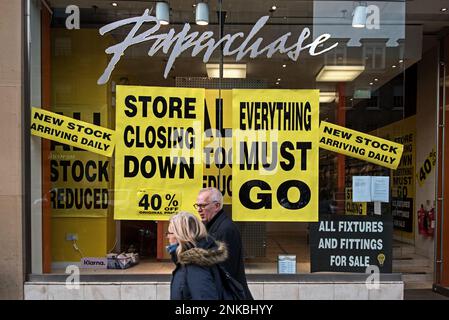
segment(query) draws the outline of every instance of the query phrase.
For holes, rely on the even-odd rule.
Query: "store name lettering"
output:
[[[291,35],[290,31],[266,46],[261,48],[263,38],[259,37],[250,44],[251,40],[255,38],[256,34],[261,30],[268,20],[270,16],[263,16],[256,23],[246,37],[243,32],[228,34],[217,41],[213,38],[214,33],[210,31],[189,33],[191,24],[186,23],[181,31],[177,35],[173,28],[166,33],[154,34],[160,29],[160,22],[153,16],[149,15],[148,8],[142,16],[122,20],[106,25],[99,30],[101,35],[126,25],[134,24],[131,30],[123,41],[106,49],[106,53],[113,55],[106,69],[98,80],[99,85],[107,83],[116,65],[129,47],[144,42],[155,41],[148,52],[148,56],[153,56],[160,50],[169,56],[164,73],[166,79],[177,58],[185,51],[192,48],[192,58],[204,50],[203,63],[207,62],[217,48],[223,45],[223,56],[229,56],[236,55],[237,62],[249,54],[250,59],[266,53],[267,58],[271,58],[276,53],[286,54],[292,61],[297,61],[301,52],[307,48],[310,56],[316,56],[331,50],[337,46],[338,42],[326,48],[321,46],[330,38],[330,34],[322,34],[310,43],[304,45],[304,41],[311,35],[309,28],[304,28],[293,45],[286,47],[286,43]],[[136,33],[148,21],[156,24],[140,34]],[[237,38],[243,39],[242,43],[237,47],[230,49]]]

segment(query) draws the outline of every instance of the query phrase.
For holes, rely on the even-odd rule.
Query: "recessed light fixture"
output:
[[[193,4],[192,7],[196,7],[196,4]]]
[[[396,65],[392,65],[392,68],[396,68]]]
[[[279,85],[279,82],[276,82],[276,85]]]
[[[117,7],[118,5],[116,2],[112,2],[111,4],[113,7]]]
[[[399,63],[403,63],[403,61],[405,60],[401,59],[400,58]]]
[[[373,84],[373,82],[368,83],[372,86]]]
[[[374,81],[377,82],[378,80],[378,78],[375,78]]]
[[[447,8],[441,8],[440,10],[441,12],[445,12],[449,9]]]
[[[278,82],[281,81],[281,78],[278,78],[277,80]]]
[[[356,78],[365,70],[365,66],[349,65],[343,66],[339,66],[331,65],[333,66],[324,65],[321,69],[316,77],[316,81],[323,82],[345,82],[352,81]]]
[[[223,78],[246,78],[246,64],[223,64]],[[209,78],[219,78],[219,64],[206,64],[207,74]]]
[[[336,93],[334,92],[321,92],[320,90],[319,98],[319,102],[322,103],[330,103],[335,101],[336,97]]]
[[[282,67],[285,68],[286,68],[286,64],[283,64]]]
[[[274,4],[271,8],[272,11],[275,11],[277,8],[276,4],[275,6]]]

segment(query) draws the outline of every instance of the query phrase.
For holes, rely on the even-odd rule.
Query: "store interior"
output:
[[[145,10],[156,6],[154,1],[117,1],[114,7],[110,1],[81,1],[49,0],[52,13],[50,29],[51,35],[51,53],[48,62],[51,66],[51,110],[75,117],[76,112],[84,121],[96,121],[102,125],[113,129],[115,125],[115,86],[122,85],[175,87],[184,85],[216,89],[249,88],[276,89],[318,89],[329,94],[320,98],[320,120],[340,124],[343,113],[345,127],[383,137],[394,132],[394,125],[402,127],[403,120],[427,112],[422,101],[433,93],[423,94],[422,78],[427,64],[432,64],[436,34],[448,22],[437,12],[429,12],[434,4],[423,6],[412,1],[401,4],[405,12],[397,17],[400,30],[382,29],[387,37],[363,39],[360,45],[353,45],[358,32],[329,40],[326,47],[339,42],[335,49],[318,56],[312,56],[302,53],[297,61],[293,61],[284,54],[276,53],[269,58],[263,55],[253,59],[246,56],[237,63],[245,69],[245,77],[218,80],[210,75],[202,54],[192,57],[189,52],[181,54],[170,69],[166,79],[164,75],[168,61],[166,54],[159,52],[150,57],[148,53],[151,43],[142,43],[129,48],[117,64],[108,83],[98,86],[97,81],[107,65],[110,57],[104,52],[107,47],[122,41],[130,31],[129,26],[116,29],[101,37],[98,29],[111,22],[142,15]],[[47,156],[55,161],[59,159],[86,161],[90,160],[107,162],[108,179],[80,187],[109,189],[108,209],[87,212],[51,207],[51,227],[43,232],[51,232],[51,273],[64,273],[66,266],[83,256],[94,257],[109,253],[136,252],[140,254],[140,263],[128,269],[82,269],[82,274],[102,273],[127,274],[167,274],[173,270],[173,265],[165,252],[161,252],[166,243],[161,243],[161,232],[167,227],[164,221],[114,220],[114,200],[119,196],[114,192],[113,161],[97,155],[88,154],[53,144]],[[324,29],[315,27],[324,23],[329,10],[341,20],[350,21],[354,3],[347,1],[277,1],[274,11],[272,1],[209,1],[209,24],[205,26],[195,25],[195,1],[171,0],[170,23],[161,27],[159,32],[167,32],[173,27],[178,33],[186,23],[190,23],[192,32],[212,31],[217,37],[220,31],[219,18],[223,19],[223,34],[247,33],[261,16],[270,16],[269,22],[257,34],[269,42],[289,32],[294,40],[304,28],[309,28],[314,37]],[[278,256],[283,254],[296,255],[297,273],[310,273],[309,223],[279,222],[239,223],[246,253],[246,270],[248,274],[263,273],[274,274],[278,272]],[[431,287],[433,278],[433,239],[419,235],[415,218],[411,232],[395,230],[393,248],[393,272],[402,272],[408,288]],[[320,150],[320,213],[359,214],[348,207],[344,197],[345,190],[338,186],[338,156],[330,151]],[[350,187],[352,175],[390,175],[390,170],[358,160],[345,157],[345,187]],[[358,65],[364,69],[354,80],[341,82],[335,81],[323,82],[317,78],[326,65],[339,66]],[[64,8],[71,4],[80,6],[81,30],[67,30],[65,26],[67,15]],[[421,201],[431,207],[432,181],[428,180],[423,198],[413,186],[415,213]],[[210,58],[208,64],[235,64],[235,57],[222,57],[217,49]],[[60,181],[56,179],[52,183],[52,189],[72,188],[75,181]],[[415,155],[416,167],[420,155],[428,151],[417,141]],[[392,203],[382,206],[383,214],[391,214]],[[368,204],[363,214],[372,215],[372,207]],[[227,204],[224,209],[231,215],[232,206]],[[69,239],[67,234],[77,234],[76,240]]]

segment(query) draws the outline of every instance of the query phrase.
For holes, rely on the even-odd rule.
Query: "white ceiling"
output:
[[[353,82],[346,85],[346,95],[351,97],[355,89],[365,88],[373,90],[385,84],[409,66],[420,60],[422,54],[432,42],[426,38],[432,39],[445,28],[449,28],[449,12],[440,12],[441,7],[449,6],[449,0],[412,0],[406,2],[406,39],[400,46],[385,48],[382,66],[366,71]],[[303,27],[313,28],[314,3],[310,0],[248,0],[244,1],[234,0],[223,0],[222,10],[227,12],[225,33],[234,33],[247,30],[263,15],[272,15],[260,36],[268,41],[287,32],[292,32],[292,38],[296,39]],[[270,87],[289,88],[318,88],[324,91],[335,90],[335,83],[315,83],[315,77],[324,63],[364,64],[366,45],[362,47],[346,47],[345,41],[339,40],[343,56],[343,61],[335,57],[335,61],[328,61],[332,56],[309,57],[306,53],[296,62],[289,60],[285,55],[275,54],[268,64],[266,58],[250,59],[246,58],[241,61],[247,63],[247,78],[260,79],[267,82]],[[146,79],[157,80],[160,85],[173,85],[173,77],[197,76],[206,76],[206,67],[199,57],[195,58],[185,55],[176,60],[174,67],[166,81],[162,76],[167,56],[160,55],[150,58],[147,55],[149,44],[142,44],[132,49],[132,58],[129,52],[122,58],[114,72],[125,75],[130,71],[136,79]],[[82,21],[86,20],[92,23],[92,27],[98,28],[107,23],[142,14],[144,9],[154,6],[155,1],[117,0],[118,7],[111,7],[111,0],[49,0],[49,5],[54,9],[63,9],[68,5],[77,4],[82,10]],[[186,22],[191,23],[192,31],[212,30],[217,36],[216,14],[210,14],[211,24],[205,28],[194,25],[194,0],[170,0],[171,12],[171,24],[160,31],[173,27],[178,28]],[[128,31],[122,30],[113,33],[116,42],[121,41]],[[217,12],[217,0],[209,0],[210,12]],[[210,62],[218,62],[218,53],[212,57]],[[354,6],[352,1],[338,1],[344,4]],[[278,9],[274,12],[269,11],[274,3]],[[404,64],[398,64],[399,58],[405,58]],[[279,86],[274,85],[278,78],[282,78]],[[231,62],[235,58],[231,57],[224,60]],[[324,1],[330,4],[336,2]],[[397,64],[397,69],[391,66]],[[374,82],[375,77],[379,80]],[[284,63],[287,67],[283,68]]]
[[[227,12],[229,21],[234,22],[254,22],[254,16],[260,17],[261,15],[270,14],[270,9],[273,4],[277,5],[277,10],[272,13],[273,20],[280,23],[296,23],[301,20],[306,21],[313,16],[313,0],[247,0],[243,1],[235,0],[222,0],[222,10]],[[425,33],[439,32],[443,28],[449,26],[449,11],[441,12],[440,9],[444,7],[449,8],[449,0],[406,0],[406,24],[421,24]],[[99,9],[115,9],[115,11],[134,13],[142,12],[143,8],[150,8],[154,5],[155,1],[140,0],[127,0],[115,1],[119,5],[114,8],[111,6],[112,0],[47,0],[50,6],[62,8],[72,4],[77,5],[81,8],[91,8],[96,5]],[[174,9],[172,13],[179,18],[179,12],[192,14],[192,21],[194,9],[192,6],[198,0],[169,0],[170,6]],[[218,0],[208,0],[211,12],[218,10]],[[404,2],[401,0],[385,1],[381,0],[376,2]],[[354,1],[342,0],[341,1],[335,0],[344,3],[354,3]],[[322,2],[331,2],[328,0],[314,0]],[[211,16],[211,19],[216,19],[216,17]]]

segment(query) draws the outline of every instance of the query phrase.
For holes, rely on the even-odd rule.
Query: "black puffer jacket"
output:
[[[216,264],[221,263],[226,260],[228,256],[228,252],[224,243],[220,242],[216,242],[210,238],[206,238],[198,242],[197,246],[181,253],[177,258],[176,267],[172,274],[170,298],[173,300],[219,300],[220,296],[221,288],[217,288],[213,270]],[[219,282],[218,286],[221,286],[221,282]]]

